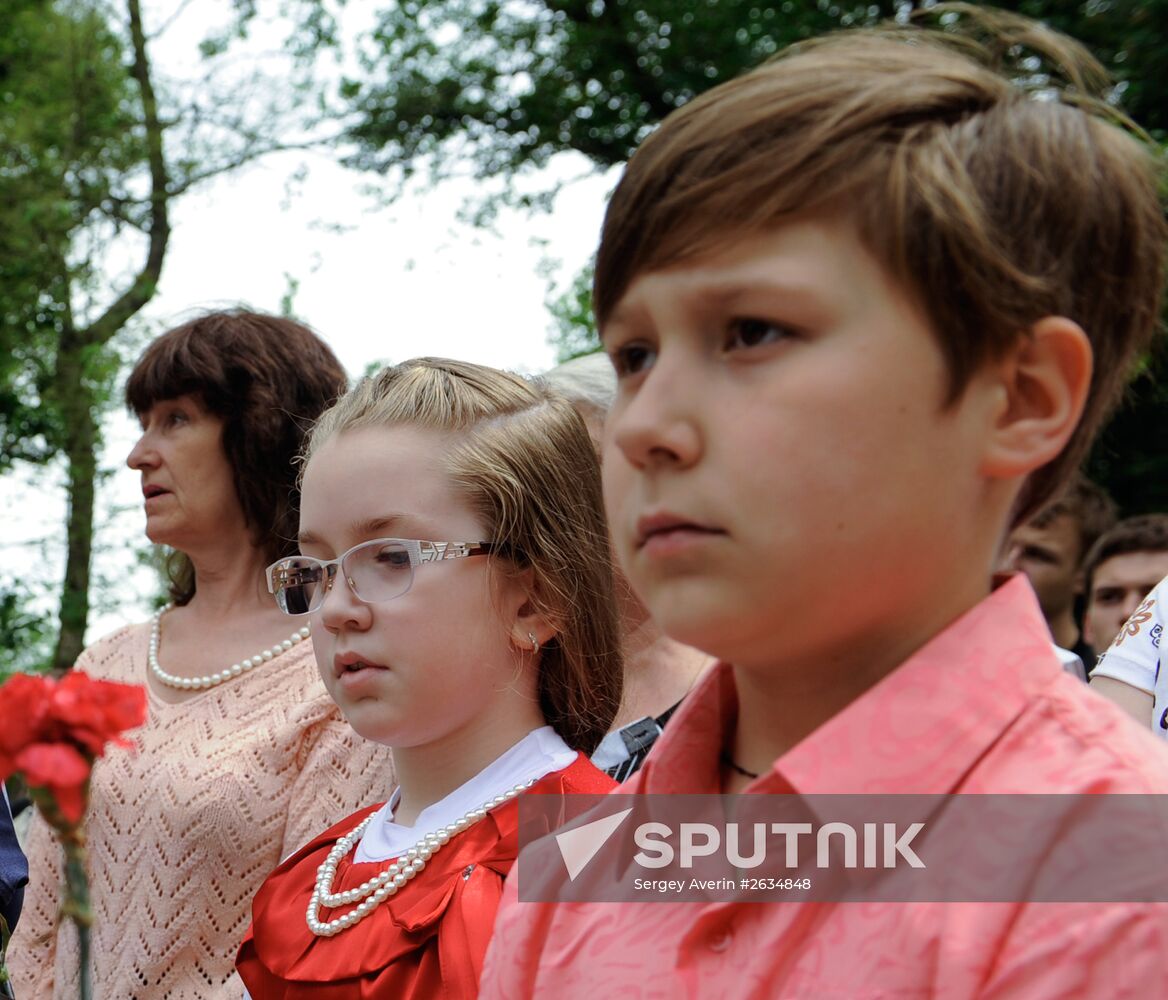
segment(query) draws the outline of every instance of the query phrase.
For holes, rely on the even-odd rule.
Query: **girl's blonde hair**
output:
[[[358,427],[404,425],[455,433],[455,442],[445,457],[445,467],[486,527],[488,538],[504,547],[491,561],[505,572],[510,565],[533,573],[532,599],[556,629],[556,637],[542,645],[537,692],[545,718],[570,746],[590,754],[610,727],[621,699],[622,673],[618,618],[613,595],[613,576],[600,487],[599,466],[586,426],[571,404],[537,382],[472,363],[421,357],[389,368],[364,379],[320,418],[308,438],[304,462],[330,437]]]

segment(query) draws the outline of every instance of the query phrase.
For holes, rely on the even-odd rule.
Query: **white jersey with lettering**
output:
[[[1154,704],[1151,725],[1153,732],[1168,741],[1168,670],[1161,670],[1162,656],[1161,645],[1168,608],[1168,577],[1165,577],[1145,599],[1123,626],[1113,643],[1103,655],[1092,673],[1092,677],[1110,677],[1130,685],[1153,696]]]

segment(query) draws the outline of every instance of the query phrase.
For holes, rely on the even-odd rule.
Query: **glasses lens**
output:
[[[303,615],[315,610],[322,598],[325,590],[325,572],[319,564],[312,560],[297,558],[290,558],[279,563],[272,571],[276,600],[280,610],[289,615]]]
[[[412,582],[413,568],[410,550],[405,546],[396,542],[378,540],[354,549],[345,560],[344,570],[351,580],[356,594],[361,600],[369,602],[383,602],[401,596],[409,590]]]

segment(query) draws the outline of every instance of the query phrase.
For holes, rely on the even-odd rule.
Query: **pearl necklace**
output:
[[[277,644],[216,673],[197,677],[182,677],[167,673],[160,664],[157,656],[160,644],[160,623],[162,616],[174,606],[169,605],[153,615],[151,635],[148,650],[148,663],[155,677],[163,684],[176,689],[191,690],[212,688],[232,678],[237,677],[289,650],[297,643],[310,636],[309,626],[302,627],[288,638]]]
[[[338,862],[351,851],[379,810],[369,815],[349,834],[339,839],[318,869],[315,885],[306,914],[307,925],[315,936],[330,937],[359,922],[384,900],[394,895],[423,869],[427,861],[452,838],[485,817],[489,811],[516,797],[535,784],[535,778],[510,789],[479,807],[464,814],[452,824],[427,834],[386,869],[354,889],[333,893],[332,886]],[[324,907],[332,908],[358,902],[354,909],[332,920],[320,921],[318,911]]]

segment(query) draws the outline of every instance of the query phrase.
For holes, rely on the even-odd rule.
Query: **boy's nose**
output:
[[[667,371],[661,372],[658,365],[649,373],[627,402],[617,404],[606,426],[610,442],[633,466],[643,469],[656,466],[686,467],[696,461],[700,454],[702,441],[697,412],[699,400],[694,398],[694,391]]]
[[[1120,610],[1121,614],[1120,620],[1121,624],[1126,623],[1131,616],[1137,611],[1145,596],[1143,592],[1138,590],[1133,590],[1128,592],[1125,596],[1123,604]]]

